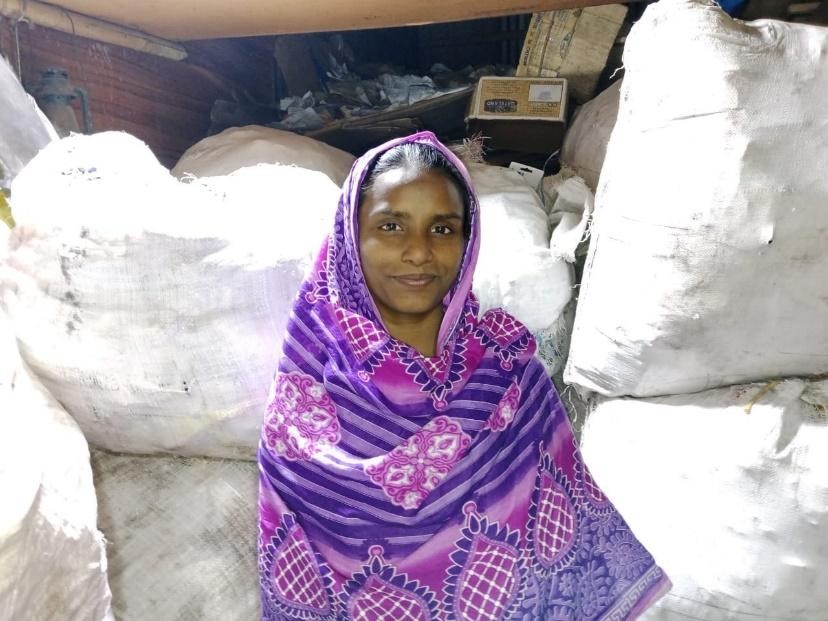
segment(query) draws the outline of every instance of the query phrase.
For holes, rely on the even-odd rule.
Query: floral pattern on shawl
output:
[[[471,440],[458,423],[445,416],[439,416],[429,422],[419,431],[411,436],[408,441],[394,449],[375,464],[365,465],[365,471],[372,481],[380,486],[393,503],[406,509],[417,509],[429,493],[435,489],[469,447]]]
[[[520,387],[516,382],[512,382],[492,414],[485,423],[484,428],[493,431],[502,431],[506,429],[513,420],[519,404],[521,393]]]
[[[267,409],[263,427],[263,435],[265,446],[284,458],[291,460],[310,459],[330,446],[337,444],[340,439],[340,429],[335,406],[326,392],[324,386],[309,376],[299,373],[280,373],[275,381],[270,403]]]

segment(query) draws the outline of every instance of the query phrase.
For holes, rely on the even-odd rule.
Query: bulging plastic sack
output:
[[[10,234],[6,263],[0,267],[0,291],[25,361],[80,425],[91,444],[118,452],[162,453],[255,459],[259,425],[292,301],[333,220],[339,189],[322,173],[291,166],[265,165],[243,169],[231,175],[185,184],[172,177],[143,143],[123,133],[105,133],[67,138],[44,149],[16,178],[13,190],[16,227]]]
[[[469,170],[480,201],[481,223],[481,247],[474,279],[474,292],[478,296],[482,311],[499,306],[519,319],[535,335],[543,361],[549,373],[554,373],[563,365],[570,329],[563,312],[571,299],[574,276],[572,266],[550,250],[550,226],[540,198],[534,189],[515,171],[502,167],[470,165]]]
[[[6,318],[0,312],[0,491],[0,620],[31,619],[59,621],[66,619],[87,619],[91,621],[111,621],[110,602],[105,541],[97,526],[97,505],[87,443],[80,429],[62,407],[43,387],[21,361]]]
[[[577,110],[570,126],[565,135],[561,153],[561,161],[572,168],[576,174],[583,178],[593,192],[597,189],[606,154],[607,146],[617,118],[622,81],[618,80],[591,100],[587,102]]]
[[[795,380],[728,387],[693,394],[645,399],[599,398],[582,431],[582,450],[594,476],[674,583],[671,591],[641,618],[647,621],[722,621],[776,621],[780,619],[824,621],[828,602],[828,513],[828,381]]]
[[[617,122],[610,140],[598,190],[590,245],[565,377],[566,381],[609,396],[677,394],[768,378],[817,374],[828,371],[828,246],[825,242],[828,225],[828,108],[822,103],[828,90],[828,28],[766,20],[747,23],[731,19],[716,5],[698,0],[669,0],[650,5],[627,39],[624,58],[626,70]]]
[[[229,128],[216,135],[205,138],[188,149],[181,157],[172,171],[173,175],[180,178],[189,175],[197,177],[209,177],[227,175],[241,168],[264,163],[290,165],[324,173],[339,187],[349,172],[354,159],[352,155],[321,142],[295,133],[262,126],[250,126]]]

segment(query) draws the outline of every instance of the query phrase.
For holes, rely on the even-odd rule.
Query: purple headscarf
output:
[[[265,416],[259,452],[260,482],[259,570],[264,620],[341,619],[404,621],[436,619],[481,621],[546,619],[571,621],[634,618],[669,588],[669,581],[592,479],[583,462],[560,399],[535,354],[535,342],[524,326],[500,309],[479,316],[471,285],[480,242],[479,207],[463,164],[428,131],[379,146],[356,161],[343,189],[333,229],[294,305]],[[428,358],[387,333],[367,287],[359,260],[358,213],[360,191],[373,162],[389,149],[408,142],[427,144],[443,153],[467,186],[470,233],[456,283],[446,296],[436,355]]]

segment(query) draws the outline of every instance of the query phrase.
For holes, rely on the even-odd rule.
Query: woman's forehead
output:
[[[428,197],[430,203],[437,203],[445,205],[445,207],[462,214],[463,208],[463,197],[457,182],[446,173],[438,169],[430,169],[418,170],[409,168],[396,168],[382,173],[376,177],[370,187],[365,193],[365,203],[370,203],[372,212],[372,207],[402,205],[410,201],[416,202],[418,197]]]

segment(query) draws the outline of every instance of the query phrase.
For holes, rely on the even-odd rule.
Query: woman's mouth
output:
[[[412,288],[424,288],[433,283],[437,276],[430,274],[405,274],[407,275],[394,276],[393,279],[405,286]]]

